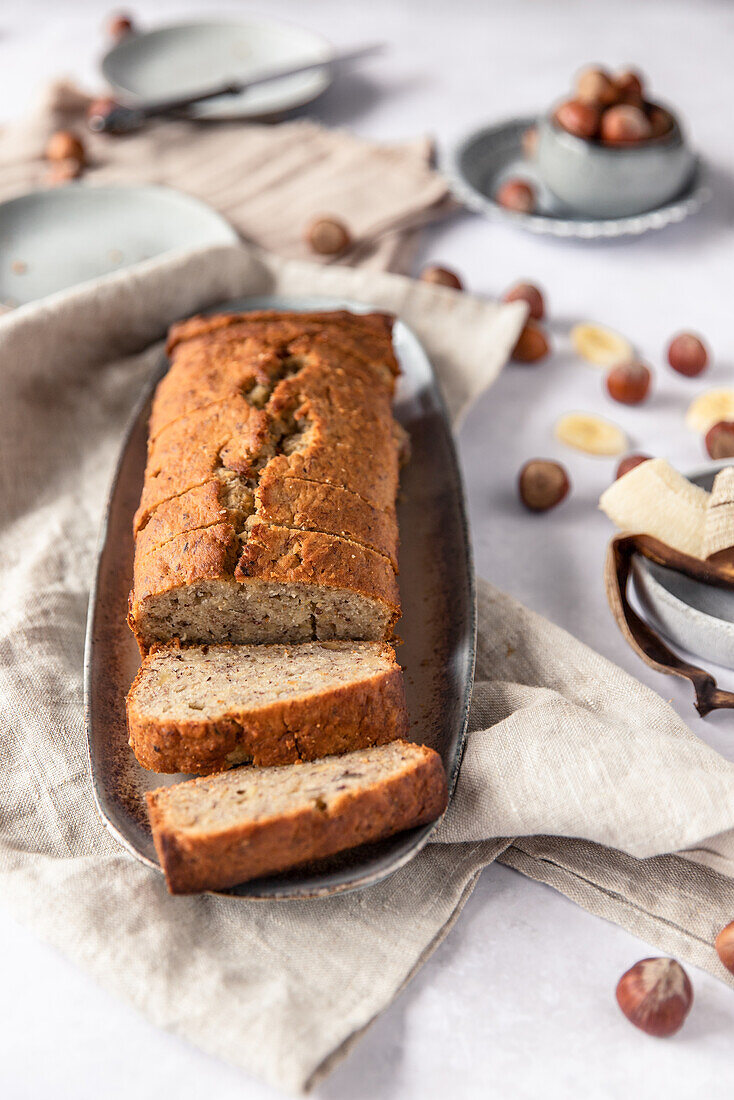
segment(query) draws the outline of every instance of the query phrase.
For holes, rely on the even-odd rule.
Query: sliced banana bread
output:
[[[390,645],[378,642],[308,642],[300,645],[155,647],[144,660],[127,697],[127,718],[131,747],[142,766],[155,772],[208,774],[247,761],[261,766],[287,764],[380,744],[405,736],[408,728],[402,673]]]
[[[447,784],[440,756],[431,749],[402,741],[302,764],[271,768],[241,767],[212,776],[154,790],[146,795],[155,846],[171,892],[179,894],[226,888],[262,876],[280,872],[437,819],[447,805]]]
[[[396,579],[397,531],[395,500],[405,439],[392,415],[391,402],[398,368],[391,344],[391,318],[381,314],[355,315],[343,312],[307,314],[256,313],[192,319],[173,328],[169,341],[172,364],[153,401],[148,458],[140,506],[135,518],[136,552],[129,621],[144,654],[154,644],[167,641],[264,643],[343,638],[380,639],[389,637],[400,610]]]

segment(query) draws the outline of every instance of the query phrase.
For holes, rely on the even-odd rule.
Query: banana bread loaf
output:
[[[207,774],[245,762],[261,766],[293,763],[380,744],[406,736],[408,725],[402,676],[392,648],[383,642],[308,642],[301,645],[232,645],[154,647],[143,662],[127,697],[127,716],[131,747],[142,766],[154,772]]]
[[[168,346],[173,363],[154,396],[148,458],[140,506],[135,518],[136,552],[129,621],[144,654],[152,645],[176,638],[188,643],[268,643],[342,639],[380,640],[389,637],[400,610],[396,574],[398,541],[395,502],[404,437],[392,415],[391,404],[398,367],[391,344],[391,318],[382,314],[359,315],[343,312],[305,314],[263,312],[192,319],[172,328]]]
[[[431,749],[399,740],[388,744],[308,763],[270,768],[243,767],[151,791],[146,796],[155,845],[171,893],[178,894],[227,888],[260,876],[280,872],[434,820],[444,811],[447,801],[447,785],[440,757]]]

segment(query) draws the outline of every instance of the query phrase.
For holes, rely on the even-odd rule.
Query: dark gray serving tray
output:
[[[397,658],[404,668],[411,738],[434,748],[441,754],[452,793],[461,761],[473,683],[476,637],[475,589],[463,485],[446,411],[430,362],[413,332],[399,320],[393,333],[402,371],[394,412],[411,437],[412,457],[402,474],[398,514],[401,538],[399,578],[403,612],[398,628]],[[124,698],[139,665],[139,652],[125,621],[132,574],[132,518],[139,501],[146,455],[147,426],[153,389],[168,365],[164,359],[133,416],[114,477],[101,532],[96,581],[90,596],[85,657],[85,714],[92,784],[97,807],[104,825],[136,858],[160,871],[146,815],[144,791],[186,778],[149,773],[138,765],[127,743]],[[326,896],[376,883],[408,862],[426,843],[435,823],[282,875],[252,881],[222,893],[253,899],[282,899]],[[309,310],[344,308],[365,312],[371,307],[343,300],[268,296],[223,303],[216,311],[255,309]]]

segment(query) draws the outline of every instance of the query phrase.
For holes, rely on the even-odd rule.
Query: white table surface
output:
[[[734,236],[731,48],[734,10],[725,0],[573,2],[526,0],[313,0],[271,0],[252,5],[221,0],[210,10],[266,12],[306,23],[343,45],[379,39],[390,43],[390,54],[332,90],[312,109],[317,118],[376,138],[397,139],[428,131],[449,143],[476,124],[541,108],[563,93],[575,68],[590,60],[636,64],[649,74],[654,91],[681,107],[699,146],[715,167],[716,198],[703,214],[683,225],[637,240],[591,245],[545,240],[465,215],[426,233],[421,259],[455,266],[473,291],[494,296],[519,277],[531,277],[546,288],[558,354],[537,368],[510,367],[471,413],[458,441],[467,478],[477,571],[571,631],[670,699],[700,736],[734,757],[734,715],[721,713],[704,722],[695,718],[689,688],[644,668],[622,641],[606,607],[600,577],[609,524],[595,509],[596,498],[612,477],[615,462],[561,450],[550,434],[555,414],[577,407],[606,413],[628,429],[634,447],[665,455],[685,469],[703,460],[701,442],[683,426],[682,413],[692,396],[708,386],[734,384],[734,335],[731,318]],[[316,1095],[325,1098],[399,1100],[453,1097],[627,1100],[647,1092],[673,1100],[730,1098],[734,1090],[734,994],[708,975],[690,968],[697,1000],[684,1030],[672,1041],[654,1041],[628,1026],[613,1001],[616,981],[625,968],[651,952],[647,944],[586,913],[552,890],[498,865],[486,870],[449,938]],[[263,1100],[274,1092],[151,1025],[0,911],[0,1096],[9,1100],[53,1096],[55,1100],[174,1095],[180,1100],[200,1100],[202,1095]],[[0,120],[12,117],[28,106],[39,83],[65,71],[95,88],[95,60],[105,45],[101,28],[108,6],[88,0],[5,0],[0,12]],[[567,354],[563,333],[577,319],[599,319],[625,332],[657,371],[656,396],[640,410],[615,406],[602,394],[600,373]],[[514,493],[516,470],[531,455],[562,458],[575,485],[571,499],[547,517],[531,517],[518,507]],[[714,366],[704,380],[682,380],[663,365],[665,339],[680,326],[702,331],[714,349]],[[204,12],[206,5],[152,0],[136,9],[146,25]]]

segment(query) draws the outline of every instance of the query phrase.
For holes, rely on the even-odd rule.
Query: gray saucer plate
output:
[[[227,81],[329,58],[333,51],[325,40],[310,30],[267,18],[247,18],[184,23],[167,26],[145,33],[128,35],[107,53],[100,64],[103,74],[116,93],[127,103],[183,96]],[[329,66],[290,77],[247,90],[239,96],[223,97],[194,106],[187,113],[196,118],[215,120],[261,117],[302,106],[312,101],[328,87],[332,79]]]
[[[401,535],[399,580],[403,614],[398,626],[398,659],[404,670],[411,739],[430,745],[441,754],[451,792],[455,784],[462,755],[472,691],[476,634],[474,580],[462,482],[446,412],[430,362],[413,332],[398,320],[393,332],[401,370],[394,414],[411,437],[411,459],[402,472],[398,514]],[[146,457],[147,426],[153,385],[133,417],[111,490],[100,543],[96,583],[90,597],[85,658],[85,713],[93,791],[102,821],[116,839],[144,864],[159,868],[145,809],[144,791],[186,778],[156,775],[139,767],[128,745],[123,701],[141,660],[125,619],[132,574],[132,518],[139,500]],[[430,838],[433,823],[282,876],[254,881],[224,893],[251,899],[281,899],[325,896],[378,882],[412,859]],[[309,310],[346,308],[363,313],[368,307],[358,303],[327,299],[295,299],[278,296],[224,303],[218,310],[260,309]]]
[[[237,243],[237,234],[221,216],[201,202],[171,188],[159,186],[94,186],[71,184],[61,188],[32,192],[0,204],[0,302],[8,306],[20,305],[91,280],[168,251],[208,245]]]
[[[710,197],[710,189],[706,181],[704,168],[700,161],[683,193],[674,200],[642,214],[620,218],[594,219],[576,215],[556,199],[541,182],[532,161],[523,156],[522,137],[525,131],[537,122],[533,116],[506,121],[472,133],[442,159],[442,168],[456,197],[472,210],[515,225],[531,232],[565,238],[600,239],[642,234],[680,221],[699,210]],[[516,175],[529,181],[536,189],[538,197],[538,210],[531,215],[509,211],[495,203],[493,196],[504,180]]]
[[[710,586],[635,555],[632,573],[634,590],[647,619],[656,630],[675,646],[704,660],[734,670],[734,591]],[[716,473],[725,466],[733,464],[731,460],[721,460],[710,464],[687,475],[692,482],[710,491]]]

